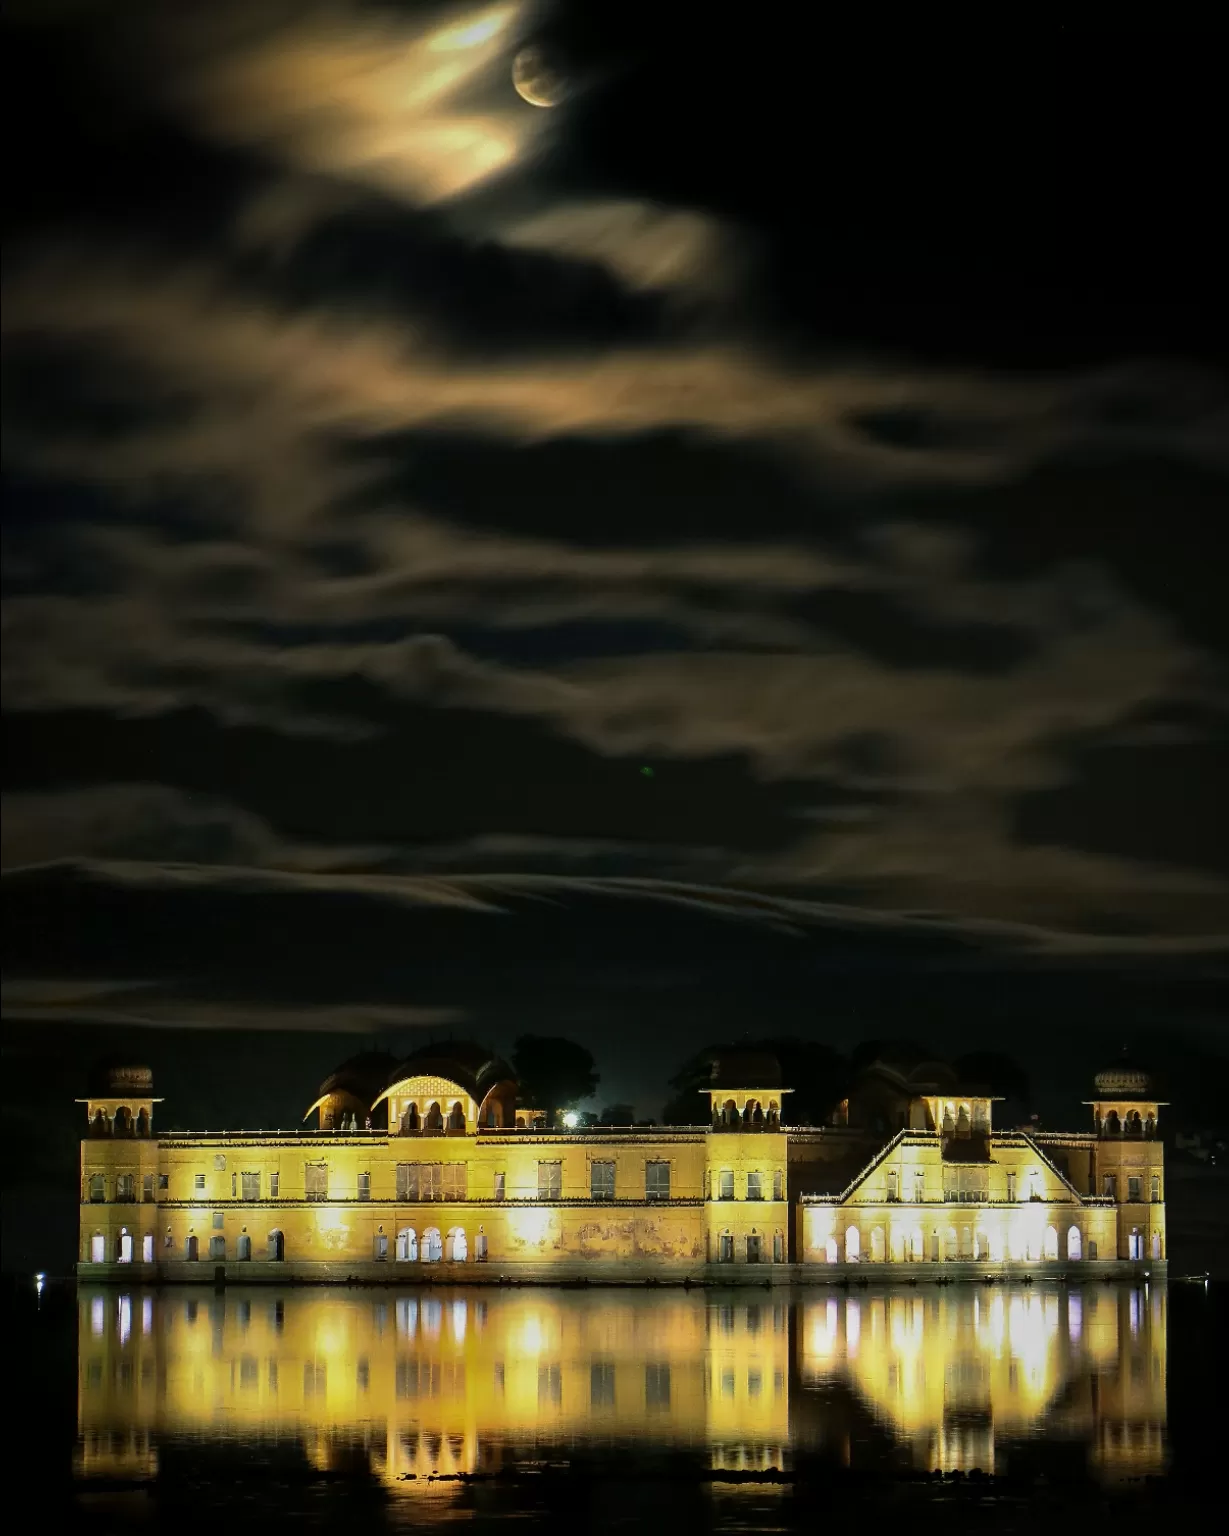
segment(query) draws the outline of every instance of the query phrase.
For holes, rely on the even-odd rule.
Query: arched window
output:
[[[1072,1225],[1069,1229],[1067,1235],[1067,1257],[1069,1261],[1079,1261],[1082,1257],[1082,1243],[1081,1234],[1078,1226]]]
[[[1043,1257],[1047,1260],[1058,1260],[1058,1234],[1056,1228],[1050,1224],[1045,1230],[1043,1244]]]
[[[430,1227],[424,1230],[420,1252],[420,1258],[422,1262],[432,1263],[441,1261],[443,1257],[443,1246],[440,1230],[434,1227]]]
[[[417,1105],[411,1102],[404,1107],[400,1124],[402,1134],[412,1134],[418,1132],[420,1124]]]
[[[849,1263],[858,1262],[860,1258],[860,1236],[859,1229],[855,1226],[846,1229],[845,1236],[845,1261]]]
[[[397,1235],[396,1244],[396,1262],[413,1262],[417,1260],[418,1254],[417,1236],[414,1229],[408,1227],[400,1230]]]
[[[185,1249],[185,1258],[189,1261],[194,1262],[199,1259],[199,1243],[196,1234],[191,1234],[186,1238]]]
[[[1156,1128],[1156,1118],[1154,1114],[1149,1113],[1144,1122],[1144,1129],[1146,1137],[1151,1138],[1155,1136]]]
[[[1112,1110],[1105,1116],[1104,1127],[1104,1135],[1114,1137],[1121,1135],[1121,1123],[1117,1110]]]
[[[114,1125],[114,1134],[123,1137],[131,1137],[133,1133],[133,1120],[131,1110],[126,1106],[120,1106],[115,1110]]]
[[[455,1262],[465,1262],[468,1258],[468,1247],[466,1233],[462,1227],[454,1227],[448,1231],[444,1252],[445,1259]]]
[[[1141,1260],[1144,1256],[1144,1242],[1143,1237],[1138,1227],[1133,1227],[1128,1237],[1128,1257],[1132,1260]]]
[[[137,1135],[141,1137],[148,1137],[150,1133],[150,1114],[148,1108],[143,1108],[138,1112],[136,1125],[137,1131]]]
[[[734,1100],[731,1098],[726,1101],[723,1112],[724,1121],[727,1127],[733,1127],[738,1125],[739,1121],[739,1114]]]
[[[455,1102],[451,1109],[448,1121],[448,1130],[453,1133],[464,1133],[466,1126],[465,1113],[461,1103]]]
[[[280,1262],[284,1261],[285,1251],[285,1242],[283,1233],[278,1229],[273,1229],[268,1236],[267,1248],[269,1261]]]
[[[1139,1111],[1132,1111],[1128,1119],[1127,1126],[1127,1134],[1137,1137],[1143,1136],[1143,1125],[1142,1118]]]
[[[424,1121],[424,1129],[428,1131],[439,1131],[443,1129],[443,1117],[439,1102],[433,1102],[428,1109]]]

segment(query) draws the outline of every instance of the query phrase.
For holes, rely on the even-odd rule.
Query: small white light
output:
[[[570,1130],[575,1129],[579,1123],[579,1115],[574,1111],[567,1111],[562,1118],[564,1127]]]

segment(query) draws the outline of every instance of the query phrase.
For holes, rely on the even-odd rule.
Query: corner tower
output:
[[[1165,1105],[1148,1070],[1125,1059],[1095,1075],[1092,1106],[1096,1145],[1092,1196],[1114,1203],[1118,1218],[1118,1258],[1130,1260],[1160,1262],[1168,1258],[1165,1225],[1163,1147],[1159,1132],[1159,1109]]]

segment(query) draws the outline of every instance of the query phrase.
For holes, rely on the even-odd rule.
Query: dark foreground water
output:
[[[32,1286],[8,1293],[9,1404],[21,1420],[21,1449],[10,1436],[10,1486],[49,1519],[59,1511],[89,1530],[268,1528],[281,1520],[305,1530],[484,1530],[511,1520],[595,1531],[802,1530],[834,1518],[857,1527],[1033,1529],[1181,1517],[1220,1497],[1218,1407],[1224,1340],[1221,1298],[1201,1286],[1037,1285],[771,1290],[389,1288],[49,1288],[36,1306]]]

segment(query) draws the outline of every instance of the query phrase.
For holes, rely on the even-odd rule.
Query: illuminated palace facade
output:
[[[327,1079],[307,1114],[313,1130],[157,1133],[151,1073],[139,1066],[106,1067],[92,1080],[81,1160],[80,1275],[101,1280],[423,1280],[827,1281],[869,1271],[902,1279],[1045,1273],[1164,1274],[1167,1257],[1160,1108],[1147,1073],[1123,1065],[1097,1075],[1089,1130],[1068,1133],[994,1129],[992,1095],[960,1083],[944,1063],[875,1064],[821,1128],[789,1126],[787,1089],[775,1058],[748,1050],[725,1052],[711,1069],[708,1126],[548,1130],[542,1114],[519,1106],[511,1070],[495,1056],[472,1045],[428,1046],[401,1062],[376,1054],[355,1057]]]

